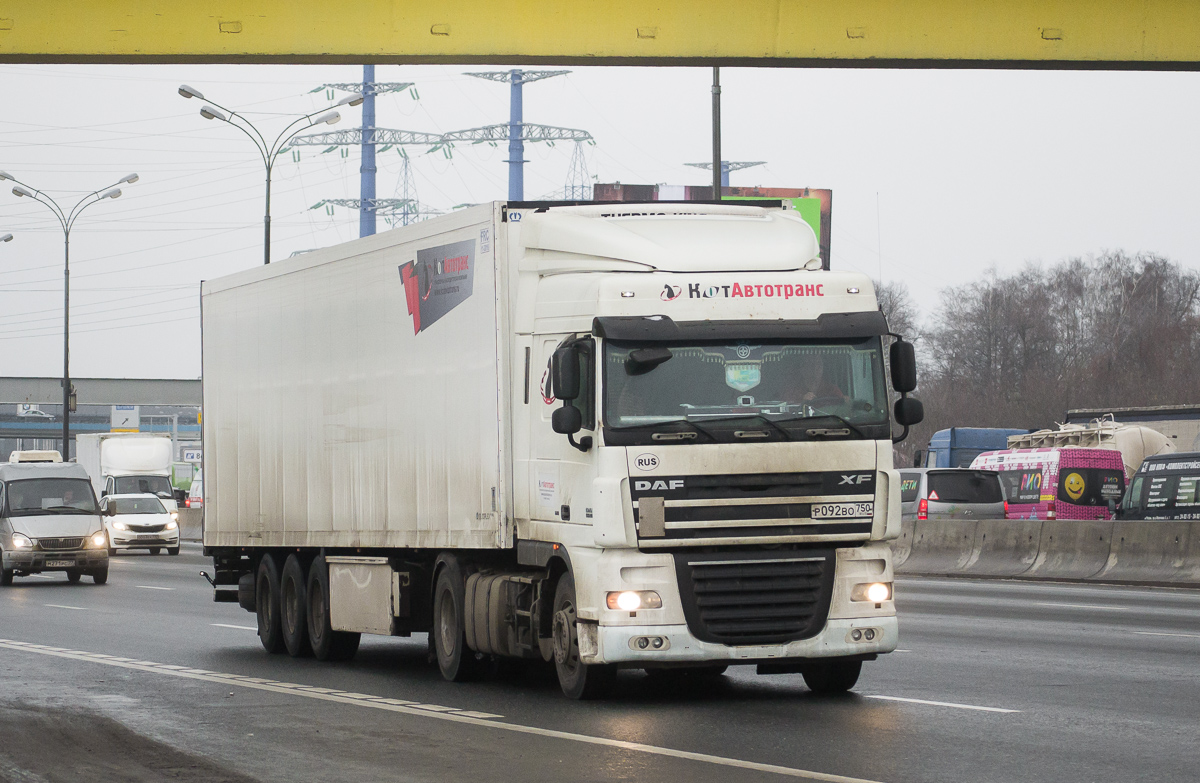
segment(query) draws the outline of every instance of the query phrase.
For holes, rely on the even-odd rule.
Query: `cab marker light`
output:
[[[620,295],[623,298],[632,298],[635,296],[635,292],[631,291],[622,291]]]

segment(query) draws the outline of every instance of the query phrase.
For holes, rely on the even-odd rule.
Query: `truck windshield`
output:
[[[608,443],[636,443],[639,434],[658,433],[654,440],[674,439],[701,442],[745,442],[753,440],[800,440],[831,437],[876,439],[889,436],[888,394],[884,376],[880,338],[813,341],[741,341],[646,345],[607,341],[604,350],[604,421]]]
[[[6,490],[7,515],[12,517],[54,514],[97,514],[98,510],[90,481],[83,479],[52,478],[14,480],[7,483]]]
[[[115,490],[112,494],[154,494],[160,497],[168,498],[172,496],[172,488],[169,478],[164,476],[124,476],[115,478]]]

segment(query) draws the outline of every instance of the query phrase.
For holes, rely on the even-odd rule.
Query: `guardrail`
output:
[[[197,541],[202,540],[202,527],[203,509],[195,509],[181,508],[177,510],[179,515],[178,519],[180,536],[180,540]]]
[[[904,522],[900,538],[892,542],[893,564],[898,574],[1008,577],[1033,579],[1200,586],[1200,521],[1109,520],[1105,521],[984,519],[978,520],[924,520]]]

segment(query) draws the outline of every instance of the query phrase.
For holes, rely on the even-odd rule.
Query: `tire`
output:
[[[9,586],[13,585],[14,577],[14,570],[10,569],[0,570],[0,586]]]
[[[269,553],[263,556],[258,566],[256,580],[256,610],[259,638],[265,650],[272,654],[282,653],[285,649],[280,613],[280,574],[275,556]]]
[[[71,569],[66,572],[68,582],[75,585],[81,581],[82,573],[79,569]]]
[[[304,657],[313,653],[309,644],[307,624],[308,606],[306,570],[299,556],[294,553],[287,557],[280,579],[280,615],[284,644],[291,657]]]
[[[474,651],[467,648],[465,636],[465,581],[463,571],[457,559],[451,557],[445,561],[435,584],[432,628],[430,632],[434,642],[435,654],[439,669],[446,680],[457,682],[468,681],[478,676],[482,667]]]
[[[842,661],[835,660],[816,664],[802,672],[806,686],[813,692],[819,694],[835,694],[844,693],[853,688],[859,677],[862,665],[862,661]]]
[[[591,665],[582,663],[579,654],[575,587],[573,577],[569,572],[561,577],[556,587],[553,608],[553,636],[556,671],[561,689],[569,699],[586,700],[600,698],[605,694],[615,677],[616,667],[611,665]]]
[[[173,556],[178,556],[180,552],[180,546],[176,546],[167,548],[168,555]]]
[[[92,577],[94,584],[99,585],[107,584],[109,573],[109,569],[106,564],[104,567],[92,572]]]
[[[116,556],[117,550],[112,546],[108,547],[108,553],[110,557]]]
[[[161,547],[151,547],[148,552],[152,555],[158,555],[161,551]]]
[[[314,656],[321,661],[337,661],[348,660],[354,657],[360,644],[361,633],[332,630],[329,597],[328,570],[324,556],[319,556],[310,564],[307,583],[308,610],[306,614],[309,639]]]

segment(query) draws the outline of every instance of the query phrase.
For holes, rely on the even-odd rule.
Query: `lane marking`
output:
[[[86,611],[86,608],[82,607],[64,605],[48,604],[44,605],[48,607],[72,610],[79,610]]]
[[[1134,632],[1135,634],[1140,635],[1154,636],[1175,637],[1196,638],[1200,638],[1200,634],[1178,633],[1154,632]]]
[[[1020,713],[1020,710],[956,703],[909,698],[880,695],[865,695],[865,698],[944,707],[996,713]]]
[[[142,589],[161,590],[168,591],[172,591],[176,588],[155,586],[141,585],[136,585],[137,588]]]
[[[1043,606],[1070,608],[1095,609],[1123,611],[1136,611],[1137,607],[1130,607],[1103,605],[1079,604],[1048,602],[1036,602],[1036,605]]]
[[[355,705],[415,716],[522,734],[538,736],[653,755],[775,774],[786,777],[831,783],[881,783],[876,781],[737,759],[550,729],[496,721],[505,716],[377,697],[364,697],[360,694],[292,683],[285,683],[194,669],[167,669],[165,665],[4,639],[0,639],[0,649],[10,649],[157,674],[298,696],[337,703]],[[975,709],[991,710],[996,708],[971,707]]]
[[[258,628],[256,627],[238,625],[221,623],[212,623],[211,626],[216,627],[235,629],[255,631],[257,632]]]

